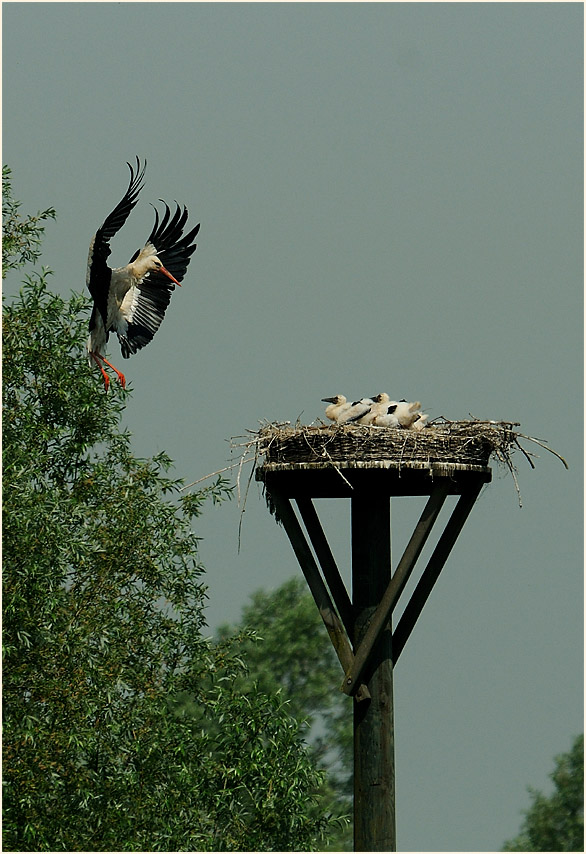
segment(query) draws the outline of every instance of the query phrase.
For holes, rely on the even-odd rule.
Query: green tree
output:
[[[503,851],[559,851],[580,852],[584,850],[584,739],[582,734],[576,738],[570,751],[555,757],[555,769],[550,775],[555,787],[554,794],[547,796],[529,786],[532,803],[529,809],[525,811],[525,818],[519,835],[513,839],[506,842]]]
[[[84,349],[88,301],[75,293],[67,301],[48,290],[49,270],[29,275],[18,297],[3,312],[4,467],[3,582],[4,850],[312,850],[326,832],[328,822],[313,804],[322,779],[304,745],[299,728],[277,695],[240,691],[242,638],[214,645],[203,637],[205,591],[193,523],[206,501],[221,502],[230,489],[221,479],[206,489],[181,498],[179,481],[168,476],[171,462],[164,453],[147,460],[132,456],[130,435],[119,424],[129,392],[115,385],[107,395],[86,361]],[[37,249],[13,240],[11,219],[6,222],[5,261],[10,269]]]
[[[22,218],[19,209],[21,203],[13,198],[11,180],[11,169],[7,166],[3,166],[2,177],[3,260],[3,268],[2,277],[4,278],[8,270],[18,268],[29,262],[35,262],[40,256],[41,252],[40,248],[44,229],[43,223],[49,219],[55,219],[56,214],[54,208],[49,208],[36,214]]]
[[[320,794],[320,807],[337,816],[351,816],[352,809],[352,703],[339,689],[343,673],[313,599],[303,579],[295,576],[272,592],[258,591],[252,595],[250,603],[243,608],[241,621],[237,624],[220,626],[217,637],[223,641],[249,631],[242,650],[249,674],[241,677],[242,689],[246,692],[254,682],[266,693],[273,694],[278,691],[285,700],[292,715],[299,721],[305,720],[310,727],[310,740],[315,760],[327,772]],[[327,842],[328,850],[352,850],[352,833],[348,821],[332,827]]]

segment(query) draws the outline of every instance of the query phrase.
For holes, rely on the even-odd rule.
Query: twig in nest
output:
[[[234,463],[230,465],[208,474],[180,488],[178,491],[183,491],[200,483],[205,480],[220,474],[224,472],[229,471],[236,467],[242,465],[242,459],[238,463]],[[252,456],[249,460],[245,460],[244,462],[252,461]]]
[[[353,491],[353,487],[352,485],[345,476],[339,467],[335,463],[331,457],[328,451],[324,447],[324,453],[336,471],[340,476],[349,488]]]
[[[522,508],[522,501],[520,489],[517,478],[516,474],[516,470],[509,455],[505,453],[505,455],[498,457],[503,460],[507,466],[513,478],[514,483],[518,498],[519,507]]]
[[[517,448],[523,453],[530,465],[532,469],[535,469],[535,465],[532,460],[530,456],[538,456],[532,454],[524,449],[519,443],[517,438],[515,438],[514,443]]]
[[[241,541],[241,534],[243,518],[247,498],[250,485],[256,466],[258,458],[258,447],[257,445],[255,451],[254,464],[251,469],[247,484],[243,502],[240,514],[238,530],[238,553],[240,553]],[[245,461],[243,455],[239,469],[238,478],[239,479],[242,467]],[[238,485],[239,505],[240,503],[240,496],[239,481],[238,479]]]
[[[541,447],[547,450],[559,459],[563,464],[568,471],[569,466],[565,459],[559,454],[542,441],[532,437],[520,433],[516,435],[533,442],[537,444]]]

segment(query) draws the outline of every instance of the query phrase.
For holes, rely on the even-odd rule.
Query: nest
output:
[[[452,421],[441,417],[422,430],[387,428],[354,425],[298,424],[293,426],[288,422],[267,422],[246,441],[237,443],[232,439],[231,448],[245,448],[239,464],[238,489],[240,493],[239,478],[243,463],[253,461],[253,470],[250,475],[249,483],[261,458],[263,471],[299,469],[335,468],[343,476],[343,469],[363,468],[425,469],[434,474],[448,474],[460,470],[486,471],[490,461],[494,459],[511,473],[521,504],[519,487],[512,455],[517,449],[527,459],[531,467],[536,468],[532,458],[536,456],[521,445],[519,440],[524,439],[545,448],[559,458],[567,468],[565,460],[542,441],[520,433],[518,423],[477,420]]]
[[[292,426],[290,422],[262,422],[259,431],[248,431],[248,436],[233,437],[230,441],[231,451],[239,451],[239,460],[184,486],[183,491],[212,477],[237,468],[236,482],[238,501],[242,509],[239,531],[250,484],[259,465],[266,471],[332,468],[346,481],[342,470],[352,468],[423,469],[434,475],[448,475],[457,471],[489,471],[488,466],[493,458],[512,475],[521,507],[521,497],[513,454],[519,450],[533,469],[533,459],[538,455],[529,451],[520,443],[521,439],[535,444],[553,454],[568,468],[566,461],[543,441],[517,431],[520,424],[513,422],[472,420],[452,421],[441,417],[421,430],[373,427],[348,424],[338,425],[317,424]],[[241,477],[244,465],[252,463],[243,498],[241,492]]]
[[[472,421],[439,423],[420,431],[405,429],[366,427],[347,425],[295,427],[269,424],[258,432],[258,450],[264,457],[265,465],[334,464],[355,467],[381,463],[386,467],[430,467],[434,465],[466,467],[486,467],[492,454],[504,461],[510,456],[510,449],[516,442],[515,424]]]

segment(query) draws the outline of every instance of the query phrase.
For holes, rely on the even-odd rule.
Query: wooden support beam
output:
[[[283,525],[291,543],[332,643],[344,671],[350,667],[353,659],[353,651],[343,626],[335,610],[327,589],[321,577],[318,567],[288,498],[272,490],[271,497],[279,520]],[[365,685],[361,685],[357,691],[356,700],[361,701],[370,696]]]
[[[395,572],[392,577],[357,649],[351,667],[346,673],[341,690],[348,694],[352,694],[355,686],[359,681],[374,645],[389,622],[392,612],[408,580],[448,494],[448,485],[444,482],[434,488]]]
[[[330,548],[313,503],[311,499],[298,497],[296,502],[315,552],[322,569],[323,574],[343,623],[349,636],[353,633],[353,610],[351,601]]]
[[[426,567],[401,617],[393,636],[393,664],[395,665],[404,647],[454,545],[483,486],[483,482],[479,482],[461,495]]]
[[[364,677],[371,695],[370,702],[354,704],[354,851],[396,851],[395,828],[395,808],[392,651],[390,625],[381,632],[371,652],[364,671]],[[352,535],[352,591],[355,616],[354,647],[358,647],[391,577],[390,530],[390,498],[369,492],[362,492],[351,497]]]

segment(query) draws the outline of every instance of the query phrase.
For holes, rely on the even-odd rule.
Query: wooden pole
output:
[[[396,851],[393,707],[393,674],[390,620],[375,644],[362,676],[368,687],[372,699],[359,703],[354,701],[354,851]],[[367,630],[369,622],[384,594],[391,577],[390,497],[359,491],[351,499],[352,551],[352,584],[355,619],[353,643],[356,650]]]

